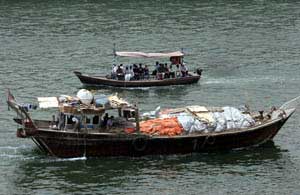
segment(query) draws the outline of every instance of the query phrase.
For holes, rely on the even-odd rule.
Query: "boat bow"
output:
[[[272,112],[271,119],[276,119],[280,117],[281,118],[287,120],[295,111],[299,105],[300,103],[300,96],[299,96],[295,98],[286,102],[279,107],[279,109],[274,108],[274,111]]]
[[[7,90],[7,102],[8,108],[10,108],[14,110],[22,123],[22,128],[19,128],[17,132],[17,136],[22,138],[34,135],[38,129],[34,121],[35,120],[32,120],[29,114],[23,106],[15,100],[15,97],[11,94],[10,90]]]

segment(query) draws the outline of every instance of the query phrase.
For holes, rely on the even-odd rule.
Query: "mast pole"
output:
[[[116,45],[117,44],[113,43],[113,56],[114,54],[113,64],[116,64]]]
[[[184,56],[182,56],[181,58],[181,62],[183,65],[184,61]],[[181,48],[181,52],[184,53],[184,48]]]
[[[139,118],[139,110],[136,104],[135,106],[135,114],[136,126],[136,130],[139,134],[140,131]]]

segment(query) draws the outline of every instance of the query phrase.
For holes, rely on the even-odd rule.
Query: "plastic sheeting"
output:
[[[177,118],[179,122],[182,126],[184,130],[190,132],[188,133],[197,132],[202,132],[200,131],[208,132],[208,124],[204,122],[199,120],[190,114],[186,113],[179,113],[181,114],[177,115]]]
[[[215,121],[215,131],[219,132],[227,129],[239,129],[249,127],[255,124],[255,122],[253,118],[248,114],[244,114],[239,110],[237,108],[231,107],[223,107],[224,112],[214,112],[213,114]]]
[[[107,96],[103,95],[98,95],[94,97],[95,105],[97,107],[106,107],[106,108],[110,107],[109,98],[108,100]]]
[[[201,118],[201,115],[197,115],[197,117],[193,115],[190,113],[183,112],[175,115],[171,115],[172,117],[176,116],[179,122],[182,126],[185,131],[189,133],[198,132],[209,132],[213,131],[217,132],[224,131],[230,129],[240,129],[249,127],[255,124],[255,122],[253,118],[248,114],[243,114],[242,111],[238,110],[237,108],[231,107],[223,107],[223,112],[206,112],[211,114],[213,119],[208,121],[206,117]]]
[[[39,103],[39,107],[42,108],[58,108],[59,104],[57,97],[38,97],[37,99]]]

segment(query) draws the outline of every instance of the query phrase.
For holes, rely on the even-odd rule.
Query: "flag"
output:
[[[15,101],[15,98],[11,93],[9,89],[7,91],[7,101]]]
[[[7,89],[7,102],[11,102],[15,101],[15,98],[11,93],[9,89]],[[10,110],[9,105],[8,106],[8,110]]]

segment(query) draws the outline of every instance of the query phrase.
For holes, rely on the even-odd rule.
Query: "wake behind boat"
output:
[[[170,59],[170,63],[161,63],[156,61],[154,70],[150,73],[149,65],[137,64],[127,65],[123,66],[123,64],[118,65],[114,64],[112,68],[111,74],[103,76],[92,75],[84,74],[78,71],[74,71],[75,74],[80,80],[84,85],[96,87],[97,86],[129,87],[146,87],[159,86],[180,85],[196,83],[198,82],[201,76],[202,70],[197,68],[196,72],[189,72],[187,66],[183,61],[184,52],[176,51],[176,52],[166,53],[154,53],[132,52],[114,52],[116,56],[128,57],[137,58],[160,58],[167,57]]]
[[[31,138],[40,149],[47,154],[58,157],[67,158],[73,157],[122,156],[163,155],[172,154],[185,154],[197,152],[208,152],[258,146],[272,139],[293,113],[299,103],[300,96],[282,105],[278,109],[274,107],[268,112],[254,112],[247,109],[239,109],[231,107],[218,107],[188,106],[183,108],[160,110],[159,108],[152,112],[139,115],[137,107],[115,96],[93,96],[87,91],[79,91],[76,97],[67,96],[38,98],[40,108],[57,108],[57,114],[46,120],[31,119],[28,106],[18,103],[9,91],[7,105],[17,112],[18,117],[13,120],[23,126],[17,130],[17,136],[23,138]]]

